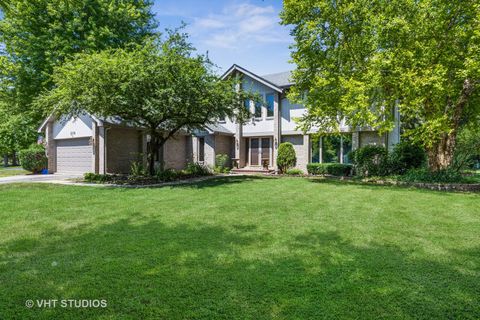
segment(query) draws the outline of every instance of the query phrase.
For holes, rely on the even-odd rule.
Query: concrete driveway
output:
[[[0,184],[17,183],[21,183],[44,182],[53,182],[66,181],[70,179],[80,178],[84,175],[80,174],[49,174],[45,175],[39,174],[32,174],[28,175],[20,175],[0,178]]]

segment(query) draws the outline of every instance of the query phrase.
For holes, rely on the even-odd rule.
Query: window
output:
[[[223,115],[219,117],[219,121],[221,122],[225,122],[226,120],[226,119],[225,115]]]
[[[203,137],[198,139],[199,141],[198,159],[199,162],[204,162],[205,160],[205,137],[204,139]]]
[[[349,156],[349,154],[352,150],[352,135],[350,134],[346,134],[342,136],[343,138],[343,163],[347,164],[351,163]]]
[[[255,118],[261,118],[262,116],[262,103],[260,101],[256,101],[255,104],[255,112],[254,114]]]
[[[348,156],[349,153],[352,149],[352,134],[341,134],[335,135],[326,135],[321,137],[317,136],[311,136],[311,163],[350,163],[350,160]]]
[[[340,153],[341,137],[337,135],[327,135],[322,138],[322,163],[336,163],[340,162]]]
[[[244,104],[245,109],[250,113],[251,112],[250,109],[250,99],[245,99]]]
[[[273,93],[270,93],[266,95],[266,103],[267,113],[267,117],[273,117],[274,115],[274,106],[275,98]]]
[[[314,163],[319,163],[320,161],[320,143],[321,137],[317,136],[312,136],[311,143],[311,162]]]

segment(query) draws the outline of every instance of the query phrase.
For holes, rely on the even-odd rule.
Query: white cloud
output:
[[[247,3],[243,3],[225,7],[218,13],[211,14],[205,17],[199,17],[195,18],[193,23],[188,30],[190,34],[210,49],[219,48],[228,48],[232,49],[249,48],[263,44],[270,43],[289,43],[291,40],[287,28],[279,24],[280,20],[278,13],[273,6],[260,6]]]
[[[231,8],[230,13],[236,16],[242,17],[250,15],[275,14],[275,9],[271,6],[263,7],[250,4],[246,3],[243,4],[242,4],[237,5],[229,7]]]
[[[220,20],[211,18],[196,18],[194,23],[196,27],[200,28],[211,29],[222,28],[226,25]]]
[[[243,32],[254,33],[259,33],[269,29],[273,27],[277,24],[277,21],[272,19],[271,17],[265,16],[258,15],[254,16],[244,18],[241,22],[240,20],[239,27],[239,31]]]

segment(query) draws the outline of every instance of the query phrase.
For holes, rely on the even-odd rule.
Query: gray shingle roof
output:
[[[292,72],[290,71],[286,71],[288,72],[284,72],[272,74],[261,76],[262,78],[279,87],[286,87],[290,86],[294,84],[292,80],[291,79]]]
[[[221,133],[229,135],[231,135],[235,134],[223,126],[219,124],[209,124],[211,125],[207,125],[208,129],[212,131],[214,133]]]

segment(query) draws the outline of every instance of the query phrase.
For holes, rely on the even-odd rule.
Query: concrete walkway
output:
[[[20,175],[0,178],[0,184],[19,183],[45,182],[57,182],[68,181],[69,179],[82,178],[83,175],[79,174],[45,174],[47,175],[39,174],[29,174],[27,175]]]

